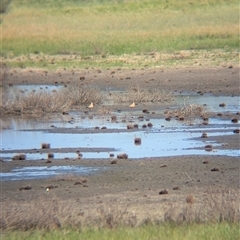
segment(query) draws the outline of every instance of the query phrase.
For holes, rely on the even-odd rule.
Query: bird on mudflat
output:
[[[92,101],[91,104],[87,107],[91,109],[94,107],[93,102]]]
[[[134,108],[135,107],[135,103],[134,102],[128,106],[131,108]]]

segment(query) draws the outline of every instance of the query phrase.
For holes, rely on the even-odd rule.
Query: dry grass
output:
[[[141,87],[137,84],[135,84],[127,89],[126,92],[122,93],[115,93],[113,96],[114,100],[118,102],[124,103],[128,102],[129,103],[134,102],[139,103],[144,102],[148,102],[157,103],[155,102],[162,103],[169,102],[173,100],[173,96],[172,93],[163,91],[158,89],[149,88]]]
[[[191,223],[195,222],[199,223],[206,222],[223,222],[236,223],[240,221],[239,196],[239,191],[226,189],[222,190],[216,189],[210,189],[204,194],[196,199],[196,204],[193,195],[188,195],[186,199],[188,203],[184,206],[180,208],[176,203],[171,205],[166,212],[164,217],[165,221],[180,223],[184,222]]]
[[[197,104],[191,104],[186,101],[186,99],[184,99],[184,105],[176,109],[172,110],[168,110],[164,113],[168,115],[167,116],[171,117],[175,117],[179,119],[180,120],[186,120],[184,119],[190,117],[194,117],[198,116],[198,117],[202,116],[206,114],[206,109],[204,106]]]
[[[100,228],[102,227],[113,228],[124,225],[127,226],[135,226],[147,223],[171,222],[176,223],[210,223],[220,222],[237,223],[240,221],[239,198],[239,191],[227,189],[211,189],[199,196],[192,195],[195,200],[190,204],[186,202],[170,201],[159,203],[147,204],[137,204],[137,209],[134,202],[127,204],[115,202],[89,205],[84,205],[72,200],[61,201],[57,198],[51,197],[34,200],[22,203],[11,201],[6,201],[2,203],[2,209],[0,217],[0,228],[7,230],[13,229],[18,230],[43,229],[54,229],[64,227],[72,227],[76,228],[83,227]],[[153,213],[152,208],[155,209]]]
[[[99,90],[93,88],[87,87],[77,87],[73,85],[69,85],[66,89],[63,89],[61,93],[62,94],[67,96],[67,100],[70,101],[72,106],[85,105],[89,104],[92,102],[95,104],[100,103],[102,100],[102,95]]]
[[[6,94],[3,98],[3,104],[1,110],[1,114],[23,115],[21,114],[34,115],[49,113],[60,112],[67,111],[73,108],[77,108],[83,105],[91,103],[89,102],[99,103],[102,98],[100,92],[92,88],[84,87],[77,87],[72,85],[57,92],[35,91],[30,92],[32,93],[26,93],[23,91],[19,91],[15,90],[13,96]]]
[[[190,104],[188,105],[184,105],[186,106],[177,109],[173,111],[170,111],[169,114],[177,116],[191,117],[192,116],[200,116],[206,112],[205,108],[203,106],[196,104]]]

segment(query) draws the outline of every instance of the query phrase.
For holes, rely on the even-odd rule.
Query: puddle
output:
[[[164,118],[160,119],[150,119],[153,127],[142,128],[142,124],[147,124],[150,122],[145,119],[141,122],[136,116],[143,113],[132,110],[130,113],[122,112],[117,112],[113,114],[117,116],[118,122],[111,122],[111,116],[93,116],[92,120],[89,117],[78,112],[70,112],[69,115],[57,115],[51,119],[43,120],[29,120],[9,118],[5,119],[1,119],[1,158],[5,161],[10,161],[13,156],[18,154],[18,150],[26,150],[25,154],[28,160],[47,159],[47,153],[28,153],[32,149],[40,149],[41,143],[50,143],[51,149],[86,148],[82,153],[84,158],[106,159],[109,158],[109,153],[113,153],[115,157],[120,153],[127,153],[129,158],[136,158],[187,155],[216,155],[239,156],[239,150],[215,150],[214,148],[218,147],[218,143],[211,143],[214,150],[208,153],[204,149],[205,143],[200,140],[201,132],[206,131],[209,136],[213,136],[232,135],[234,129],[239,128],[239,124],[233,124],[230,120],[226,120],[219,118],[209,118],[209,124],[205,126],[201,125],[202,121],[196,120],[189,126],[184,123],[176,120],[166,121]],[[187,101],[185,96],[179,96],[177,101],[180,106],[186,101],[190,104],[206,104],[207,111],[220,112],[224,111],[235,112],[239,111],[239,97],[224,97],[202,96],[198,95],[196,96],[190,96]],[[42,167],[35,169],[31,168],[15,169],[11,172],[1,174],[2,179],[11,179],[18,180],[25,176],[31,178],[35,178],[68,172],[68,168],[51,169]],[[73,158],[78,158],[75,150],[64,152],[55,152],[50,150],[54,155],[54,159]],[[100,131],[99,133],[89,131],[84,133],[84,130],[92,130],[97,126],[100,128],[104,127],[115,131],[109,132]],[[138,124],[139,128],[132,131],[127,131],[126,128],[130,121]],[[69,166],[70,171],[85,172],[91,173],[92,169],[83,169]],[[136,137],[141,138],[141,145],[135,145],[133,141]],[[223,109],[218,105],[223,102],[227,105]],[[126,123],[121,121],[125,119],[129,120]],[[62,132],[61,129],[65,129],[65,133]],[[59,127],[59,132],[54,131],[57,129]],[[100,149],[94,151],[89,149]],[[6,152],[12,149],[11,153]]]
[[[45,92],[49,92],[58,91],[64,87],[64,85],[60,84],[51,85],[43,84],[35,85],[37,84],[19,84],[21,85],[17,85],[9,86],[4,88],[4,93],[7,97],[8,99],[12,100],[16,98],[19,94],[27,94],[33,92],[41,92],[41,91]]]
[[[75,175],[77,174],[82,176],[83,175],[88,175],[95,172],[103,168],[99,168],[88,167],[76,166],[53,166],[49,167],[45,166],[38,166],[36,167],[26,167],[13,169],[11,172],[5,173],[0,173],[1,182],[2,181],[13,180],[25,180],[36,179],[40,179],[48,177],[54,177],[59,175],[68,174]]]
[[[132,132],[110,133],[73,134],[65,133],[52,133],[33,131],[14,131],[8,130],[4,131],[2,136],[4,140],[2,144],[4,149],[0,156],[5,160],[9,160],[13,155],[17,154],[17,149],[26,150],[27,159],[47,159],[47,153],[41,153],[27,154],[27,149],[39,149],[43,141],[51,144],[51,148],[57,149],[68,148],[100,148],[114,149],[117,151],[95,152],[83,152],[83,158],[109,158],[109,152],[112,152],[116,155],[124,152],[128,154],[129,158],[138,158],[163,156],[184,155],[193,154],[193,151],[189,152],[187,148],[196,148],[204,146],[202,142],[194,140],[192,140],[201,136],[200,129],[186,126],[180,129],[178,128],[150,129],[143,131]],[[215,128],[215,132],[207,135],[211,136],[226,135],[233,134],[233,128],[229,128],[224,132],[220,132],[221,128]],[[54,158],[76,158],[77,156],[76,152],[62,153],[54,153]],[[133,140],[137,137],[141,138],[142,142],[141,145],[135,145]],[[4,151],[13,150],[16,149],[16,154],[4,153]],[[204,128],[201,130],[214,130],[211,128]],[[195,154],[199,154],[201,151],[196,150]],[[233,155],[237,154],[233,150]]]
[[[219,112],[238,112],[239,110],[240,100],[239,96],[232,97],[230,96],[211,96],[205,95],[203,96],[199,95],[195,95],[185,96],[181,95],[176,97],[175,102],[183,106],[184,102],[188,104],[197,104],[202,105],[206,104],[206,107],[208,111]],[[226,105],[225,107],[221,107],[218,105],[222,103],[225,103]]]

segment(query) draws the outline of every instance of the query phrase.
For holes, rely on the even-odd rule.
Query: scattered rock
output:
[[[210,162],[208,160],[204,160],[203,163],[204,164],[208,164]]]
[[[220,169],[218,168],[212,168],[211,171],[220,171]]]
[[[167,165],[165,164],[163,165],[161,165],[160,168],[167,167]]]
[[[234,128],[233,133],[239,134],[240,133],[240,129],[235,129]]]
[[[192,196],[194,195],[189,194],[186,198],[186,202],[189,204],[193,204],[195,201],[194,197]]]
[[[26,160],[26,155],[24,154],[18,154],[20,155],[16,155],[12,157],[12,160]]]
[[[148,113],[149,115],[149,111],[147,109],[143,109],[142,112],[144,113]]]
[[[114,114],[112,117],[111,115],[111,120],[112,122],[116,122],[117,120],[117,118]]]
[[[206,132],[203,132],[201,136],[201,138],[207,138],[208,137]]]
[[[153,127],[153,125],[150,121],[147,125],[149,127]]]
[[[180,190],[180,187],[176,186],[177,187],[173,187],[173,190]]]
[[[220,102],[219,107],[225,107],[227,105],[225,103],[221,103]]]
[[[209,119],[209,118],[204,116],[201,118],[205,121],[208,121]]]
[[[117,160],[115,159],[110,162],[112,164],[117,164]]]
[[[48,190],[56,188],[58,188],[58,186],[48,185],[50,186],[45,187],[45,190],[49,189]]]
[[[135,145],[140,145],[141,143],[141,138],[135,138],[134,141]]]
[[[131,124],[128,124],[127,127],[127,129],[133,129],[135,127]]]
[[[41,146],[42,149],[49,149],[50,148],[50,144],[48,143],[42,143]]]
[[[234,118],[230,121],[233,123],[238,123],[238,119],[236,118]]]
[[[165,190],[161,190],[159,193],[159,195],[168,194],[168,189],[163,189]]]
[[[82,185],[82,182],[78,181],[73,184],[75,185]]]
[[[165,118],[166,121],[170,121],[171,119],[171,117],[169,116]]]
[[[125,153],[121,153],[123,154],[118,154],[117,157],[119,159],[128,159],[128,155]]]
[[[184,121],[185,117],[184,119],[184,116],[179,116],[178,120],[180,121]]]
[[[48,159],[53,159],[54,158],[54,154],[52,153],[48,153]]]
[[[26,187],[21,187],[19,188],[20,192],[22,190],[31,190],[33,188],[30,186],[24,186]]]
[[[62,115],[69,115],[69,113],[67,112],[62,112]]]
[[[212,151],[212,145],[206,145],[205,148],[206,151]]]

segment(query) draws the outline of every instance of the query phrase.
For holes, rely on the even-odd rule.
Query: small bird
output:
[[[93,102],[92,101],[91,104],[87,107],[91,109],[94,107]]]
[[[131,108],[134,108],[135,107],[135,103],[134,102],[128,106]]]

